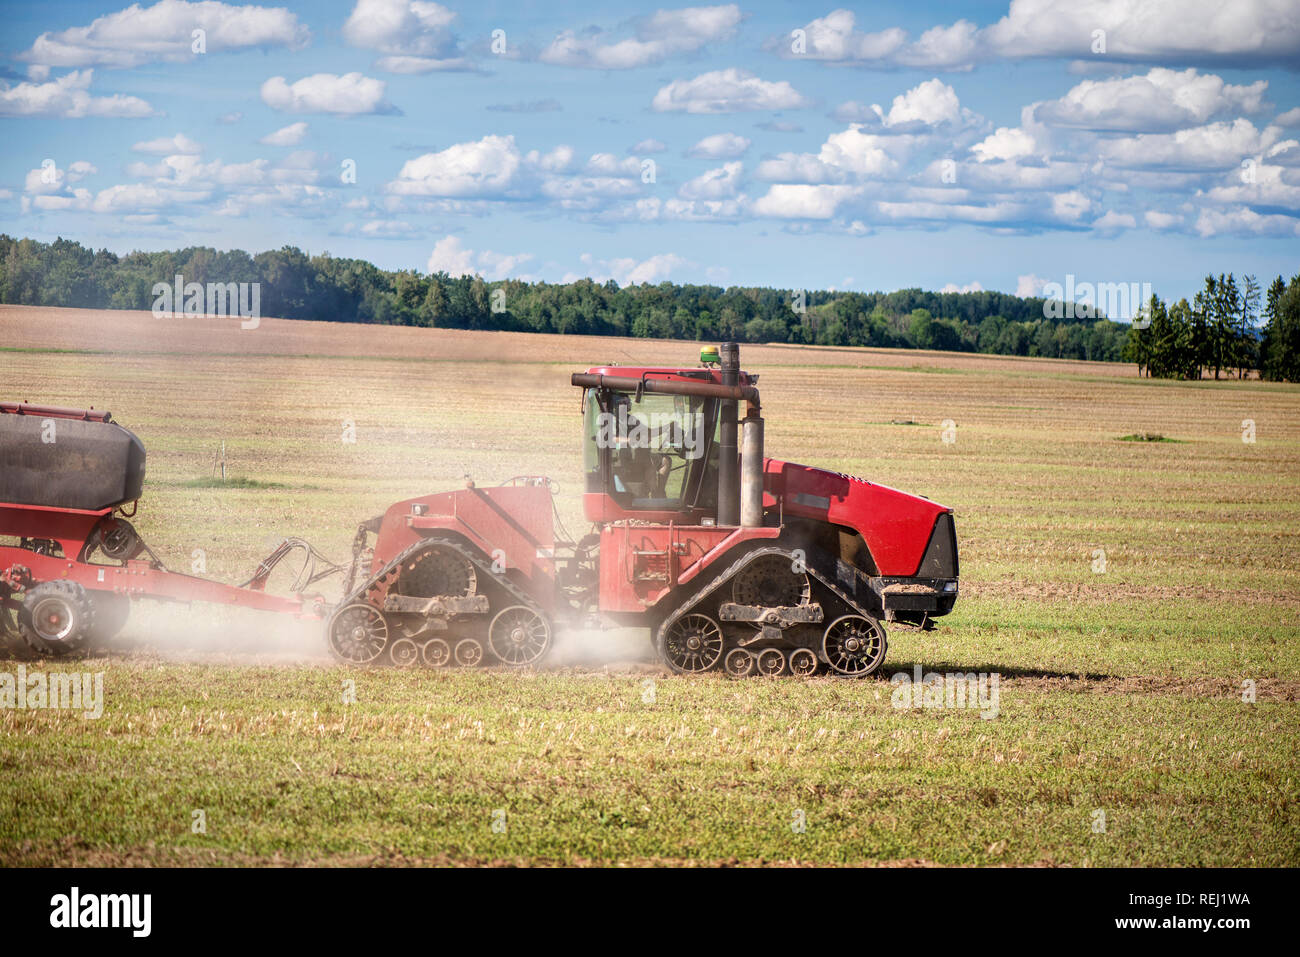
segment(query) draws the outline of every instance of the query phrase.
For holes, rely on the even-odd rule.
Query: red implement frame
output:
[[[266,576],[255,577],[246,587],[238,587],[167,570],[151,560],[129,559],[121,563],[93,563],[85,560],[101,527],[114,523],[113,509],[90,511],[0,503],[0,536],[53,541],[59,543],[63,556],[49,555],[13,545],[0,544],[0,604],[15,609],[22,603],[18,595],[39,582],[62,579],[78,583],[90,592],[106,592],[137,598],[184,602],[201,601],[320,618],[325,606],[321,596],[300,594],[288,599],[264,593]]]

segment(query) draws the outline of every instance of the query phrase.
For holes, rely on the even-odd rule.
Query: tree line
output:
[[[489,282],[480,277],[381,269],[364,260],[310,254],[292,246],[258,253],[200,247],[119,255],[61,238],[50,244],[0,235],[0,303],[147,310],[155,303],[154,286],[182,275],[186,283],[259,283],[262,316],[450,328],[669,338],[930,349],[1122,362],[1133,342],[1128,324],[1109,320],[1100,309],[1061,309],[1039,297],[1021,297],[990,291],[947,293],[913,289],[869,293],[667,283],[627,285],[585,279],[562,284],[508,280]]]
[[[1139,374],[1159,378],[1199,379],[1208,374],[1244,377],[1251,370],[1258,369],[1262,378],[1278,381],[1300,381],[1300,273],[1287,282],[1279,275],[1263,294],[1255,276],[1245,275],[1239,283],[1233,273],[1206,276],[1204,286],[1189,303],[1185,297],[1169,305],[1153,294],[1143,309],[1141,319],[1130,326],[1122,357],[1137,364]]]

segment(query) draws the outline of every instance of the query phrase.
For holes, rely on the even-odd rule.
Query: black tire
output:
[[[81,648],[95,632],[95,607],[85,589],[79,584],[64,579],[40,583],[27,591],[19,617],[19,629],[23,641],[38,654],[58,657],[72,654]]]

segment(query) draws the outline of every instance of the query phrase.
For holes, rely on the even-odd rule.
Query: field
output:
[[[332,664],[316,635],[194,607],[183,619],[142,608],[112,654],[78,663],[21,662],[26,669],[103,671],[104,716],[54,711],[0,710],[0,864],[447,864],[524,863],[1216,865],[1300,865],[1300,388],[1250,381],[1181,383],[1138,379],[1132,366],[903,351],[743,346],[743,365],[761,374],[769,454],[867,477],[953,506],[961,551],[962,598],[933,633],[891,630],[889,660],[877,681],[677,679],[653,664],[644,632],[587,637],[539,673],[360,670]],[[358,522],[409,495],[545,472],[557,480],[563,522],[580,534],[578,399],[568,373],[600,363],[693,363],[697,344],[386,328],[265,320],[253,331],[227,320],[154,320],[150,315],[0,306],[0,398],[109,409],[148,446],[149,474],[136,525],[164,561],[187,571],[198,549],[210,577],[239,582],[281,535],[300,535],[341,561]],[[895,708],[891,673],[927,670],[1000,673],[999,713],[987,720],[976,709]],[[208,487],[223,442],[229,474],[246,486]]]

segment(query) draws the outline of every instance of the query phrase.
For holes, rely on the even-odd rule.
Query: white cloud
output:
[[[1149,210],[1144,213],[1144,221],[1151,228],[1159,230],[1166,230],[1182,223],[1182,217],[1178,215],[1154,210]]]
[[[1123,229],[1131,229],[1136,227],[1136,221],[1133,215],[1125,213],[1118,213],[1113,210],[1109,210],[1092,223],[1093,229],[1104,232],[1117,232]]]
[[[771,182],[817,184],[842,182],[846,178],[844,172],[822,162],[816,155],[785,152],[760,162],[755,172],[757,179]]]
[[[1050,199],[1052,215],[1063,222],[1076,222],[1091,209],[1092,201],[1085,195],[1077,191],[1070,191],[1065,193],[1053,194]]]
[[[437,153],[428,153],[404,163],[396,179],[388,184],[387,190],[395,195],[457,197],[499,197],[516,185],[522,161],[513,136],[489,135],[478,141],[458,144]]]
[[[743,155],[751,145],[751,140],[733,133],[727,132],[708,136],[702,139],[687,151],[688,156],[697,158],[714,159],[732,159]]]
[[[606,69],[627,69],[660,63],[671,56],[692,53],[709,43],[719,42],[731,38],[742,18],[740,8],[734,4],[661,11],[633,22],[633,37],[617,39],[608,32],[599,30],[563,31],[539,54],[538,60],[554,65]]]
[[[819,152],[819,158],[824,164],[864,176],[879,176],[894,172],[900,164],[888,153],[893,144],[886,138],[865,132],[855,125],[846,130],[829,136]]]
[[[1091,61],[1102,59],[1097,31],[1104,31],[1104,62],[1141,62],[1158,64],[1256,66],[1293,66],[1300,41],[1300,23],[1291,0],[1237,0],[1229,8],[1219,0],[1012,0],[1006,17],[982,29],[965,20],[929,29],[914,41],[906,31],[895,27],[876,32],[858,31],[854,13],[841,8],[804,26],[806,50],[795,50],[796,40],[787,35],[771,37],[766,48],[788,59],[806,58],[886,68],[968,69],[980,62],[996,59],[1061,58]]]
[[[931,126],[957,122],[961,117],[961,107],[957,96],[952,87],[935,78],[924,82],[906,93],[896,96],[888,113],[882,117],[884,125],[890,127],[914,125]]]
[[[168,187],[139,184],[119,184],[101,191],[95,196],[92,208],[95,212],[120,214],[130,212],[162,210],[178,203],[188,203],[206,200],[211,194],[206,190],[182,190]]]
[[[125,69],[156,61],[187,61],[195,58],[193,30],[203,29],[206,53],[255,48],[284,47],[295,50],[306,45],[310,37],[308,29],[287,9],[247,5],[230,5],[213,0],[192,3],[181,0],[162,0],[147,8],[136,3],[120,11],[96,18],[90,25],[40,34],[32,48],[18,57],[23,61],[45,66],[60,67],[102,66]]]
[[[307,132],[308,124],[304,121],[298,121],[266,135],[259,140],[260,144],[281,147],[294,146],[300,143]]]
[[[1300,107],[1296,107],[1281,114],[1273,121],[1275,125],[1288,128],[1300,127]]]
[[[941,293],[968,293],[984,291],[982,286],[977,280],[965,285],[959,285],[951,282],[946,284],[938,290]]]
[[[685,199],[719,200],[733,197],[737,195],[743,163],[736,161],[727,163],[723,166],[709,171],[683,184],[678,194]]]
[[[628,149],[628,153],[636,155],[642,155],[665,152],[668,148],[663,142],[653,138],[649,138],[641,141]]]
[[[972,146],[971,151],[979,162],[986,162],[996,160],[1012,160],[1032,155],[1035,150],[1035,140],[1030,134],[1019,128],[1001,127],[983,141]]]
[[[776,37],[768,42],[768,47],[783,56],[796,59],[804,57],[831,62],[847,62],[884,67],[912,67],[938,69],[969,69],[975,58],[977,29],[973,23],[961,20],[947,27],[938,26],[926,31],[914,42],[909,42],[908,32],[896,27],[877,32],[857,31],[854,12],[841,8],[804,25],[804,50],[795,49],[796,39],[789,37]]]
[[[1163,68],[1154,68],[1147,75],[1083,81],[1057,100],[1034,104],[1033,113],[1036,120],[1053,125],[1100,131],[1140,132],[1170,131],[1201,124],[1228,113],[1257,112],[1262,108],[1267,81],[1261,80],[1249,85],[1229,85],[1215,74],[1199,74],[1194,68],[1179,72]]]
[[[135,118],[152,116],[156,112],[149,103],[137,97],[118,94],[100,97],[92,96],[89,92],[93,73],[92,69],[70,72],[49,82],[21,82],[11,86],[0,81],[0,116],[45,116],[69,118],[100,117]]]
[[[842,122],[863,124],[868,127],[894,133],[912,133],[929,132],[941,127],[968,126],[981,121],[977,115],[962,107],[952,87],[935,77],[895,97],[888,111],[878,104],[864,105],[855,101],[842,102],[831,115]]]
[[[585,167],[587,173],[599,176],[629,177],[639,175],[641,167],[640,161],[634,157],[620,157],[610,153],[597,153],[590,157]]]
[[[278,111],[296,113],[328,113],[340,115],[351,115],[396,112],[384,98],[386,84],[382,81],[353,72],[342,75],[319,73],[301,79],[290,85],[282,76],[273,77],[264,82],[261,88],[262,99],[269,106]]]
[[[421,231],[415,226],[407,221],[397,220],[374,219],[364,222],[360,228],[355,231],[368,238],[385,239],[408,239],[419,235]],[[349,227],[346,232],[354,231]]]
[[[1244,207],[1230,210],[1207,209],[1201,212],[1195,225],[1196,232],[1203,238],[1224,234],[1248,236],[1272,236],[1281,237],[1300,236],[1300,220],[1290,216],[1261,214]]]
[[[1049,281],[1031,273],[1018,276],[1017,285],[1015,296],[1022,298],[1029,298],[1041,296],[1044,285]]]
[[[455,12],[437,3],[420,0],[358,0],[343,27],[343,37],[352,46],[385,54],[375,62],[375,68],[388,72],[404,74],[419,74],[437,71],[474,69],[473,64],[463,55],[450,28],[457,16]]]
[[[200,144],[181,133],[169,138],[162,138],[134,143],[131,149],[136,152],[161,155],[181,154],[192,155],[201,153],[203,148]]]
[[[1283,167],[1265,163],[1256,163],[1249,173],[1250,182],[1243,182],[1244,170],[1236,170],[1227,175],[1230,185],[1214,187],[1208,191],[1208,198],[1215,203],[1231,205],[1241,205],[1272,211],[1284,209],[1300,212],[1300,176]]]
[[[673,253],[662,253],[643,260],[628,257],[608,260],[598,260],[590,254],[583,254],[580,258],[581,262],[588,267],[590,277],[599,282],[612,278],[621,286],[646,283],[655,283],[667,279],[673,270],[691,264],[682,257]],[[565,277],[563,281],[572,281],[583,276],[572,272]]]
[[[794,109],[809,106],[811,102],[800,94],[786,81],[773,82],[763,80],[748,72],[735,67],[703,74],[691,80],[676,80],[659,89],[652,102],[652,109],[658,112],[676,111],[697,114],[714,114],[745,111]]]
[[[1168,168],[1180,170],[1207,170],[1235,168],[1247,157],[1257,155],[1276,141],[1276,130],[1260,132],[1249,120],[1239,118],[1231,122],[1221,122],[1178,131],[1170,134],[1140,134],[1133,137],[1103,141],[1098,146],[1100,156],[1109,164],[1125,169]]]
[[[1294,63],[1295,51],[1300,45],[1300,19],[1291,0],[1236,0],[1229,6],[1217,0],[1012,0],[1007,16],[981,32],[981,39],[995,55],[1007,58],[1050,57],[1093,59],[1094,30],[1105,30],[1105,61],[1193,64],[1233,63],[1244,67]]]
[[[459,238],[449,235],[438,241],[432,251],[426,267],[428,273],[446,272],[451,278],[479,275],[489,279],[503,279],[516,272],[518,267],[534,257],[530,254],[503,254],[488,250],[476,251],[466,248]]]
[[[766,194],[755,201],[753,208],[756,215],[780,218],[828,220],[834,216],[841,205],[859,194],[856,187],[846,186],[790,184],[774,184]]]

